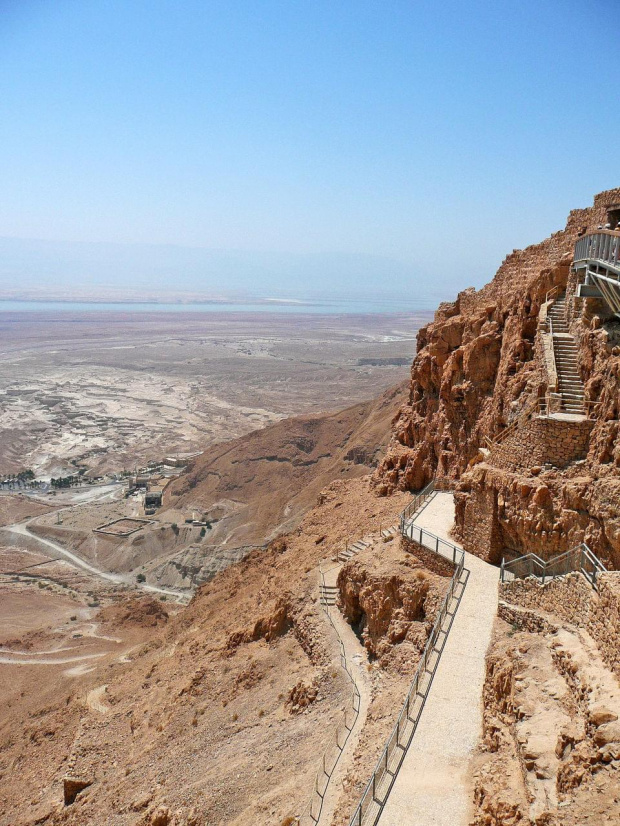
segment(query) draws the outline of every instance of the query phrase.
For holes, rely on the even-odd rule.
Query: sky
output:
[[[589,205],[595,192],[620,185],[620,167],[614,155],[620,120],[614,58],[620,44],[620,0],[468,0],[380,0],[0,0],[0,287],[139,287],[146,283],[165,289],[293,295],[352,292],[451,296],[459,289],[486,284],[507,253],[536,242],[563,226],[570,209]]]

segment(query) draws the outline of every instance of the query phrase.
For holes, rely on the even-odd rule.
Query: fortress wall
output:
[[[575,421],[558,420],[546,417],[535,417],[524,423],[502,442],[492,448],[488,463],[497,468],[507,470],[527,469],[548,464],[561,468],[576,460],[585,458],[588,451],[590,434],[593,424],[591,420]]]
[[[620,677],[620,572],[610,572],[599,575],[598,594],[581,575],[576,573],[563,578],[549,581],[544,587],[533,580],[518,580],[500,585],[500,599],[523,608],[546,611],[586,630],[595,640],[603,658],[611,669]]]

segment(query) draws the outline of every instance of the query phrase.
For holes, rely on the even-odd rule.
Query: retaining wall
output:
[[[512,471],[550,464],[561,469],[573,461],[585,458],[588,451],[590,435],[594,422],[587,419],[579,421],[563,420],[541,416],[537,416],[525,422],[501,443],[493,446],[487,462],[497,468]]]
[[[555,579],[542,586],[533,580],[518,580],[500,585],[500,598],[508,603],[528,609],[540,610],[550,613],[584,629],[594,638],[605,661],[620,679],[620,572],[614,571],[598,575],[598,594],[587,582],[584,577],[577,573],[571,574],[561,579]]]

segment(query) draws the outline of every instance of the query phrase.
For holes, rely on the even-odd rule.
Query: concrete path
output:
[[[471,572],[449,635],[418,727],[379,821],[381,826],[467,826],[472,812],[472,791],[468,773],[469,763],[482,731],[482,692],[485,673],[485,656],[490,641],[493,622],[497,611],[499,570],[470,554],[465,552],[465,567]],[[449,531],[454,521],[453,497],[451,493],[435,492],[414,518],[413,523],[452,543]]]

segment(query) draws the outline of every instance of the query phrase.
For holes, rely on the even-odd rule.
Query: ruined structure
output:
[[[617,442],[620,395],[620,322],[618,315],[620,233],[604,227],[613,225],[620,200],[620,188],[596,195],[593,208],[571,211],[566,228],[541,243],[510,254],[486,288],[461,292],[454,303],[441,304],[433,323],[419,332],[408,403],[397,416],[391,446],[374,479],[380,492],[420,488],[434,476],[448,478],[456,484],[456,531],[466,549],[495,563],[533,551],[545,560],[584,541],[609,567],[620,568],[620,447]]]

